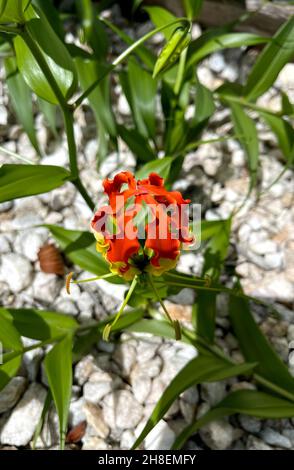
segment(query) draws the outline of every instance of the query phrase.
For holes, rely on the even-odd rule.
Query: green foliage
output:
[[[186,153],[206,143],[200,140],[220,104],[230,109],[234,138],[239,140],[246,154],[251,190],[256,186],[259,157],[258,122],[262,119],[275,135],[287,169],[292,165],[294,157],[293,104],[285,93],[281,93],[281,109],[276,113],[255,103],[274,83],[280,71],[293,57],[294,19],[290,18],[271,39],[247,32],[234,32],[232,24],[206,32],[190,42],[191,19],[199,16],[203,0],[183,0],[186,17],[179,19],[162,7],[145,7],[155,28],[143,37],[135,40],[108,20],[97,18],[101,7],[88,0],[77,1],[75,21],[83,47],[65,43],[64,17],[60,15],[52,0],[21,0],[13,1],[1,0],[0,5],[0,29],[5,55],[6,80],[11,103],[18,120],[38,153],[32,96],[37,95],[37,105],[57,139],[56,112],[61,109],[68,146],[69,169],[56,166],[5,164],[0,167],[0,202],[44,193],[59,187],[69,181],[75,186],[92,210],[95,205],[80,179],[78,155],[73,128],[76,109],[87,101],[95,116],[99,141],[98,163],[114,148],[117,152],[121,138],[136,158],[136,176],[141,179],[156,171],[171,184],[178,178]],[[232,218],[226,220],[202,221],[201,228],[204,267],[200,278],[171,271],[154,280],[159,295],[166,297],[188,287],[197,292],[193,315],[193,330],[182,327],[182,341],[197,349],[198,356],[187,364],[167,387],[135,444],[139,445],[181,393],[192,385],[246,375],[262,390],[234,391],[202,417],[183,430],[174,444],[174,448],[180,448],[188,438],[211,420],[239,413],[270,419],[294,416],[294,380],[257,325],[251,312],[249,300],[238,285],[233,289],[220,284],[229,246]],[[0,307],[0,340],[4,347],[4,362],[0,367],[0,391],[17,372],[26,351],[21,340],[22,336],[38,340],[36,347],[52,345],[44,360],[50,390],[35,438],[40,431],[52,398],[59,416],[61,448],[64,447],[72,382],[72,364],[84,355],[101,338],[109,319],[84,326],[70,316],[57,312],[27,308],[16,309]],[[200,62],[217,50],[266,45],[259,54],[244,86],[239,83],[225,83],[215,91],[199,81],[197,70]],[[112,329],[114,337],[126,329],[131,332],[142,332],[173,339],[175,334],[172,326],[152,304],[155,300],[153,292],[143,279],[139,283],[128,304],[132,309],[122,315]],[[97,276],[109,274],[109,265],[96,250],[94,237],[90,232],[66,229],[53,225],[46,225],[68,261]],[[218,294],[229,296],[229,321],[245,362],[237,365],[216,346],[215,338]],[[130,108],[130,118],[126,124],[114,113],[112,86],[118,79]],[[110,64],[108,28],[126,44],[126,49]],[[157,58],[147,40],[159,32],[164,33],[165,43]],[[141,7],[141,0],[133,2],[133,13]],[[115,284],[124,281],[115,276],[108,279]],[[195,106],[195,112],[186,117],[190,105]]]
[[[60,167],[47,165],[29,165],[5,164],[0,169],[0,202],[8,201],[17,198],[25,197],[38,194],[45,193],[62,185],[67,181],[70,181],[71,177],[70,173],[66,170]]]

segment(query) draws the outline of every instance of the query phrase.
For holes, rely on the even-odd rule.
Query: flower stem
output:
[[[132,294],[138,282],[138,278],[139,277],[135,276],[132,282],[128,292],[119,310],[112,323],[108,323],[105,327],[103,333],[103,339],[108,342],[109,335],[111,331],[111,328],[116,324],[124,310],[126,306],[129,301]]]
[[[174,327],[176,340],[180,340],[181,338],[181,331],[180,324],[177,320],[173,320],[165,306],[165,305],[159,294],[155,285],[153,281],[153,278],[151,274],[148,275],[149,282],[154,293],[163,310],[172,326]]]

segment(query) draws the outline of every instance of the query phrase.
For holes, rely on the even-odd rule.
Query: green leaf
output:
[[[74,63],[67,49],[63,43],[52,28],[43,12],[39,9],[38,14],[38,18],[35,17],[26,22],[26,32],[30,39],[36,46],[43,57],[43,60],[51,71],[60,90],[65,99],[69,99],[74,92],[77,84],[77,75]],[[59,101],[54,92],[47,78],[43,73],[33,54],[24,39],[20,35],[14,38],[14,44],[18,67],[29,87],[40,97],[54,104],[59,104]]]
[[[37,7],[42,10],[48,21],[58,36],[63,40],[64,40],[65,33],[64,31],[63,24],[61,20],[61,16],[58,11],[54,6],[53,4],[54,0],[33,0],[33,4]]]
[[[150,173],[155,172],[159,174],[162,178],[166,179],[168,178],[171,166],[174,160],[174,157],[163,157],[165,158],[154,160],[151,162],[147,163],[139,169],[136,173],[136,177],[140,179],[143,179],[148,177]]]
[[[70,402],[72,385],[72,337],[68,335],[53,347],[47,355],[44,362],[47,377],[50,389],[57,411],[59,419],[60,439],[60,446],[62,450],[64,448]]]
[[[245,364],[233,365],[226,361],[212,356],[199,356],[192,360],[179,372],[166,389],[158,402],[140,435],[133,446],[133,449],[137,448],[147,435],[164,416],[177,397],[184,391],[193,385],[204,382],[213,382],[222,380],[231,377],[242,374],[250,373],[255,366],[255,364]]]
[[[157,6],[152,6],[148,7],[144,7],[144,8],[147,12],[148,13],[153,24],[158,28],[162,27],[163,26],[176,20],[176,18],[171,12],[164,8]],[[162,32],[167,40],[169,39],[172,34],[174,30],[174,25],[163,30]]]
[[[2,390],[17,373],[21,365],[22,357],[21,355],[18,356],[5,363],[1,365],[0,366],[0,391]]]
[[[191,42],[188,51],[187,66],[187,70],[192,67],[194,67],[197,63],[208,55],[222,49],[235,48],[268,42],[268,38],[261,37],[261,36],[249,33],[225,33],[224,35],[222,30],[213,32],[214,36],[211,38],[212,34],[205,34]]]
[[[25,22],[25,17],[24,13],[27,8],[31,2],[31,0],[0,0],[0,24],[11,23],[21,23]]]
[[[157,336],[173,340],[175,339],[175,331],[173,326],[169,322],[164,320],[150,319],[142,319],[135,322],[127,328],[129,332],[144,333],[148,333]],[[183,343],[195,345],[195,343],[190,337],[185,335],[183,330],[182,338],[181,340]]]
[[[15,351],[19,351],[23,349],[23,347],[19,333],[13,324],[11,320],[3,311],[3,309],[0,309],[0,343],[2,343],[3,347],[7,349]]]
[[[229,309],[229,313],[234,332],[239,342],[241,350],[246,360],[251,361],[258,361],[258,366],[256,372],[279,387],[281,387],[293,394],[294,392],[294,379],[290,374],[287,368],[272,348],[256,323],[251,313],[248,301],[239,297],[234,296],[230,296]]]
[[[112,110],[110,95],[110,81],[109,76],[102,80],[100,84],[96,86],[92,93],[87,97],[95,115],[99,136],[99,155],[102,161],[106,157],[108,150],[108,133],[114,141],[116,137],[116,125],[114,116]],[[81,85],[84,91],[96,80],[105,73],[106,66],[98,63],[97,61],[84,59],[78,56],[75,61],[78,72]]]
[[[198,17],[202,8],[203,2],[203,0],[184,0],[184,5],[186,14],[189,19],[194,19]]]
[[[3,317],[10,322],[20,335],[30,338],[43,341],[51,338],[55,338],[67,333],[75,331],[78,326],[78,324],[73,317],[52,311],[22,308],[18,309],[10,308],[0,308],[0,313],[1,321]]]
[[[196,110],[194,122],[197,123],[204,121],[210,118],[213,114],[215,110],[215,106],[212,92],[198,81],[197,80],[196,91],[196,100],[195,102],[196,106]]]
[[[244,91],[244,96],[250,100],[255,100],[272,86],[281,70],[294,56],[294,16],[292,15],[287,22],[285,22],[273,37],[265,48],[261,53],[255,63],[247,80]]]
[[[204,416],[184,429],[177,438],[172,447],[172,449],[180,449],[184,445],[188,438],[197,432],[202,427],[212,421],[237,413],[241,413],[260,418],[266,418],[270,419],[281,418],[291,418],[294,414],[294,403],[289,402],[280,398],[262,392],[251,390],[240,390],[231,393],[215,407],[207,412]]]
[[[144,162],[154,160],[155,155],[151,147],[144,137],[134,128],[128,128],[122,125],[117,125],[117,129],[120,136],[125,142],[128,146],[134,155],[137,156],[139,162]]]
[[[248,166],[250,174],[251,182],[251,188],[256,184],[258,164],[259,154],[259,149],[258,136],[255,123],[247,114],[242,107],[242,106],[236,103],[230,102],[230,105],[232,113],[232,119],[234,126],[235,132],[247,155],[248,161]]]
[[[219,280],[223,264],[227,255],[227,252],[229,245],[231,226],[231,219],[216,221],[202,221],[202,234],[210,227],[211,230],[209,240],[206,246],[204,257],[204,264],[202,272],[202,277],[209,276],[209,278],[215,282]],[[193,308],[193,318],[197,332],[201,337],[205,338],[208,342],[213,343],[215,330],[216,306],[216,294],[212,292],[198,291],[197,300]]]
[[[5,313],[5,309],[0,309],[0,359],[3,352],[2,347],[9,350],[14,351],[22,351],[23,347],[19,331],[13,323],[11,318]],[[21,364],[22,357],[20,353],[20,355],[3,364],[0,363],[0,391],[4,388],[11,379],[11,378],[15,376]]]
[[[107,54],[108,48],[108,38],[106,34],[101,21],[97,17],[96,11],[94,6],[91,0],[76,0],[76,6],[82,21],[83,35],[83,42],[86,42],[93,49],[95,57],[100,61],[104,61]]]
[[[290,116],[294,114],[294,106],[291,102],[288,96],[285,92],[281,91],[282,103],[282,113]]]
[[[259,112],[260,115],[271,129],[276,136],[278,141],[279,146],[286,160],[290,158],[292,153],[294,142],[294,133],[293,126],[287,120],[273,114],[265,112]]]
[[[96,250],[95,245],[95,238],[90,232],[74,230],[68,230],[58,226],[52,225],[45,225],[51,232],[66,256],[75,264],[79,266],[83,269],[99,276],[110,272],[108,263],[104,259]],[[114,283],[123,283],[122,279],[116,276],[109,278],[109,282]]]
[[[23,79],[17,68],[15,57],[9,57],[4,60],[4,62],[6,73],[6,82],[8,86],[11,101],[14,110],[20,123],[21,123],[31,142],[37,153],[40,154],[40,151],[36,137],[32,105],[32,98],[30,90]]]
[[[65,182],[70,180],[70,173],[61,167],[46,165],[33,165],[11,164],[4,164],[0,169],[0,202],[8,201],[17,198],[25,197],[38,194],[45,193],[63,185]]]
[[[136,60],[131,58],[128,63],[128,68],[127,75],[123,73],[120,76],[121,85],[131,108],[135,123],[140,133],[146,138],[155,136],[156,126],[156,96],[157,86],[156,82],[148,71],[143,69]]]
[[[50,129],[53,134],[55,138],[58,138],[57,126],[56,119],[56,115],[57,107],[54,105],[40,98],[38,98],[38,102],[40,110],[43,114],[45,118],[46,123]]]

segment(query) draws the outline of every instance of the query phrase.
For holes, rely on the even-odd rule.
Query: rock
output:
[[[194,290],[187,288],[183,288],[179,293],[175,295],[169,296],[169,300],[177,304],[184,305],[191,305],[194,303],[195,299],[195,294]],[[191,267],[195,267],[194,263]]]
[[[160,420],[157,424],[151,431],[145,439],[144,446],[146,450],[169,450],[175,440],[176,435],[175,433],[164,420]]]
[[[91,403],[85,403],[84,408],[85,413],[87,422],[95,431],[95,434],[99,437],[105,439],[109,434],[109,428],[105,422],[103,418],[103,414],[101,408]]]
[[[66,147],[64,146],[58,145],[58,146],[54,152],[47,156],[43,157],[41,163],[44,165],[49,165],[60,166],[64,167],[67,165],[68,161],[68,151]]]
[[[195,417],[196,406],[195,405],[182,400],[179,401],[180,410],[185,420],[190,425]]]
[[[86,440],[85,438],[82,449],[85,450],[107,450],[111,448],[104,440],[98,437],[88,437]]]
[[[288,328],[287,334],[288,338],[289,343],[290,341],[294,341],[294,324],[290,324],[288,327]]]
[[[116,388],[117,388],[121,381],[119,377],[114,377],[108,373],[101,370],[96,370],[90,377],[88,382],[84,386],[83,392],[85,400],[86,400],[92,403],[98,404],[102,398]]]
[[[115,391],[105,397],[103,404],[103,415],[105,421],[111,429],[119,428],[122,429],[132,429],[138,424],[141,419],[143,415],[143,408],[130,392],[127,390],[118,390],[120,391]]]
[[[9,241],[5,235],[1,235],[0,233],[0,254],[2,254],[9,253],[11,249],[10,250],[10,246]]]
[[[269,298],[272,300],[277,300],[283,302],[292,302],[294,298],[294,284],[288,281],[283,273],[280,274],[276,274],[274,277],[267,281],[265,281],[259,286],[258,286],[250,292],[250,295],[258,297],[262,297]]]
[[[246,444],[246,449],[249,450],[272,450],[272,448],[266,444],[260,439],[254,436],[250,435],[249,434]]]
[[[154,342],[151,341],[153,340],[147,339],[145,340],[139,341],[137,345],[136,344],[137,356],[137,360],[141,365],[141,363],[145,363],[151,361],[154,357],[158,348],[158,343]]]
[[[225,397],[226,393],[226,384],[223,382],[213,382],[209,383],[202,383],[201,388],[201,395],[203,399],[204,400],[208,402],[211,406],[215,405],[219,402]]]
[[[181,322],[187,322],[191,323],[192,319],[192,305],[180,305],[167,301],[165,301],[165,305],[170,315],[173,320],[178,320]],[[163,310],[161,307],[160,311],[164,314]]]
[[[184,391],[180,396],[181,400],[186,402],[190,404],[194,404],[198,403],[199,399],[199,395],[198,390],[196,386],[192,386]]]
[[[132,368],[136,361],[137,355],[135,347],[127,343],[121,343],[123,344],[119,344],[114,353],[113,358],[119,365],[121,367],[121,371],[124,376],[128,376],[130,373]]]
[[[28,377],[31,382],[34,382],[36,379],[38,374],[41,361],[43,357],[43,352],[42,348],[37,348],[27,352],[23,355],[23,362],[26,368]],[[37,343],[38,341],[28,338],[23,338],[23,343],[24,347],[28,347],[33,345]]]
[[[0,104],[0,125],[2,126],[6,126],[8,122],[8,113],[7,109],[4,105]]]
[[[119,113],[123,115],[123,116],[127,116],[131,114],[130,108],[127,100],[124,94],[120,94],[118,100],[118,109]]]
[[[284,256],[283,252],[276,252],[278,253],[274,253],[266,254],[264,258],[264,268],[269,270],[276,269],[280,269],[283,267],[284,261]]]
[[[22,254],[31,261],[34,262],[38,260],[38,254],[39,250],[46,240],[47,238],[47,230],[42,229],[38,228],[39,229],[32,229],[22,232],[17,236],[15,244],[15,249],[18,253]]]
[[[53,210],[57,212],[61,210],[65,207],[72,206],[73,203],[75,198],[76,192],[75,187],[69,184],[67,184],[53,191],[52,190],[50,204]]]
[[[267,444],[276,446],[281,447],[286,449],[290,449],[292,448],[292,444],[289,438],[283,435],[271,428],[266,428],[260,433],[261,439],[267,443]]]
[[[0,213],[8,212],[13,206],[13,201],[9,201],[1,203],[0,204]]]
[[[26,387],[27,380],[23,377],[19,376],[13,377],[0,393],[0,414],[6,411],[15,406],[18,401],[23,393]]]
[[[85,291],[80,294],[78,300],[77,298],[77,303],[78,307],[82,314],[86,313],[84,312],[88,312],[92,315],[94,307],[97,302],[91,295],[91,294]]]
[[[23,446],[27,445],[30,441],[38,424],[43,408],[47,392],[42,386],[36,383],[31,384],[3,427],[1,434],[1,443],[10,445]]]
[[[262,424],[261,420],[258,419],[250,416],[240,414],[238,419],[239,419],[240,424],[244,430],[245,430],[250,433],[258,433],[261,429]]]
[[[276,243],[274,241],[270,240],[264,240],[261,242],[259,242],[251,245],[251,250],[257,254],[259,255],[263,255],[271,253],[275,253],[278,251],[278,247]]]
[[[77,400],[71,401],[70,405],[69,414],[69,423],[70,427],[73,427],[86,420],[86,416],[84,408],[85,404],[85,400],[83,396]]]
[[[79,312],[75,304],[71,299],[60,298],[55,302],[55,306],[56,310],[62,313],[75,316],[79,314]]]
[[[200,437],[209,448],[215,450],[219,450],[228,449],[231,445],[233,441],[234,437],[234,429],[227,421],[223,420],[218,420],[210,423],[203,427],[200,431]]]
[[[131,381],[132,391],[135,397],[138,402],[143,404],[148,396],[150,392],[151,388],[151,379],[140,371],[140,368],[136,368],[131,374]]]
[[[14,253],[8,253],[1,257],[2,261],[0,275],[3,280],[9,284],[10,290],[14,293],[20,292],[27,287],[32,283],[33,273],[32,267],[30,262],[24,257],[18,254]]]
[[[91,354],[88,355],[84,357],[76,364],[74,372],[74,377],[76,381],[79,385],[84,385],[86,381],[88,381],[91,375],[96,372],[100,373],[101,372],[101,368],[99,367],[98,358],[95,357]],[[99,355],[99,359],[101,359],[101,355]]]
[[[216,73],[220,73],[226,67],[227,67],[223,56],[221,53],[217,52],[216,52],[212,54],[209,59],[209,67],[212,71]]]
[[[34,298],[41,301],[49,304],[53,303],[58,295],[63,284],[63,281],[54,274],[50,274],[41,272],[38,272],[35,277],[33,285],[33,292]]]
[[[23,230],[26,228],[31,229],[32,226],[42,224],[48,212],[48,208],[42,204],[41,200],[32,195],[31,197],[20,199],[14,201],[15,209],[15,216],[12,225],[12,229],[19,230]]]
[[[145,362],[139,362],[133,367],[132,372],[140,374],[142,374],[148,377],[153,378],[158,376],[162,368],[162,360],[159,356],[155,356],[155,358]]]
[[[133,431],[127,430],[121,434],[120,443],[120,447],[121,449],[130,450],[134,443],[136,439],[136,437]]]

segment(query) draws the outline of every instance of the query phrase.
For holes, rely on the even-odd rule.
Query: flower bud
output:
[[[163,73],[171,67],[176,61],[180,55],[183,50],[188,46],[191,40],[191,35],[190,28],[179,26],[173,33],[169,40],[163,48],[159,55],[154,68],[153,74],[153,78],[157,77],[158,75]]]

